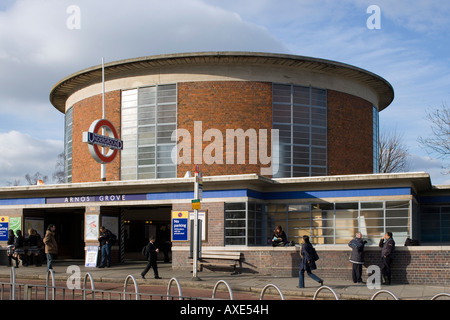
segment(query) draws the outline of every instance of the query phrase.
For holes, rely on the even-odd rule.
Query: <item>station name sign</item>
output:
[[[123,149],[123,143],[121,140],[107,136],[102,135],[92,132],[85,132],[84,141],[90,144],[96,144],[101,146],[104,147],[121,150]]]
[[[76,203],[100,202],[113,202],[132,201],[147,200],[147,194],[114,194],[110,195],[98,195],[72,196],[64,197],[46,198],[46,204]]]

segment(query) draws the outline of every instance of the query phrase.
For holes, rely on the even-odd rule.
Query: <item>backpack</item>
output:
[[[117,239],[116,235],[111,233],[111,235],[109,241],[108,241],[111,246],[115,245],[115,244],[117,240]]]
[[[141,251],[142,255],[146,258],[148,258],[149,253],[148,246],[149,245],[147,245],[143,247]]]

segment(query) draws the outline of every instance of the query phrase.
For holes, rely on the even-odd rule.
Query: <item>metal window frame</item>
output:
[[[65,132],[64,130],[65,135],[64,140],[65,141],[64,146],[65,147],[64,152],[65,157],[64,162],[64,174],[66,183],[72,183],[72,172],[73,150],[73,105],[65,112]],[[70,129],[70,138],[69,135],[69,127]],[[70,153],[68,152],[70,147]],[[68,174],[70,170],[70,175]],[[71,155],[70,157],[67,155]]]
[[[163,124],[158,123],[158,112],[159,106],[170,105],[175,105],[175,122],[168,123],[164,123],[164,125],[174,125],[176,131],[177,130],[178,104],[178,87],[177,83],[168,83],[166,84],[161,84],[145,86],[141,86],[124,90],[121,92],[132,90],[136,90],[136,106],[131,108],[136,108],[136,121],[135,125],[136,131],[136,143],[135,148],[136,162],[134,167],[135,169],[135,180],[145,179],[140,177],[140,169],[153,167],[154,180],[159,178],[159,172],[158,168],[162,166],[174,166],[175,168],[172,176],[177,177],[177,164],[159,164],[158,147],[163,145],[169,146],[176,145],[176,143],[158,143],[158,132],[159,134],[158,126]],[[155,151],[154,164],[150,165],[139,165],[139,148],[143,147],[154,147]],[[155,124],[139,124],[139,107],[154,106],[155,108],[154,112],[155,120]],[[139,128],[147,127],[148,126],[154,126],[155,140],[155,144],[147,144],[139,145]],[[165,86],[174,86],[175,95],[174,102],[167,103],[165,102],[158,102],[160,88]],[[153,102],[155,103],[147,104],[139,105],[139,93],[142,88],[151,88],[155,87],[155,96]],[[121,166],[121,170],[127,168],[131,168],[130,166],[124,167]]]
[[[328,140],[327,133],[327,114],[325,111],[325,126],[312,125],[312,111],[314,108],[327,110],[327,103],[326,99],[327,93],[327,89],[309,87],[290,84],[276,83],[272,83],[272,94],[275,90],[276,85],[289,87],[290,95],[290,102],[277,102],[276,104],[282,105],[290,107],[290,122],[282,122],[274,121],[274,102],[272,97],[272,128],[275,125],[288,125],[290,128],[290,144],[289,142],[290,155],[289,162],[284,162],[281,158],[279,163],[289,167],[290,177],[297,177],[294,174],[294,168],[299,167],[308,168],[308,176],[313,176],[312,168],[324,169],[326,176],[328,172],[327,154],[328,150],[327,145]],[[309,150],[308,159],[309,165],[298,165],[294,164],[294,146],[303,147],[307,147]],[[309,125],[300,124],[294,122],[294,106],[301,106],[309,108]],[[307,127],[309,135],[309,144],[294,144],[294,127]],[[295,88],[308,89],[309,101],[308,105],[304,104],[294,104],[294,94]],[[325,150],[325,165],[312,165],[312,147],[323,149]],[[318,128],[325,129],[325,140],[324,142],[325,146],[312,144],[312,128]],[[315,90],[323,90],[325,95],[325,101],[324,99],[325,106],[321,107],[322,106],[313,105],[312,92],[313,88]]]

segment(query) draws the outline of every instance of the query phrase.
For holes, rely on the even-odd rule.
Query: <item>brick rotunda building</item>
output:
[[[200,164],[203,175],[208,176],[257,173],[269,177],[296,177],[375,173],[377,169],[378,113],[392,102],[394,95],[391,85],[384,79],[368,71],[338,62],[308,57],[278,54],[245,52],[207,52],[160,55],[112,62],[105,65],[105,116],[116,128],[125,147],[116,160],[108,166],[106,181],[113,181],[183,177],[196,164]],[[100,168],[90,155],[86,144],[82,142],[82,135],[93,121],[102,117],[102,66],[96,66],[75,73],[57,83],[51,91],[50,99],[55,108],[66,114],[66,182],[91,182],[100,180]],[[179,152],[178,165],[171,157],[172,149],[183,139],[171,137],[176,129],[186,129],[191,138],[191,147]],[[261,161],[261,156],[249,140],[267,136],[267,157],[274,151],[279,156],[277,165]],[[236,134],[240,128],[246,137],[246,141],[226,140],[231,129]],[[273,150],[271,135],[274,129],[278,129],[279,149]],[[219,135],[222,141],[204,135],[209,128]],[[238,144],[246,143],[242,154],[238,155]]]

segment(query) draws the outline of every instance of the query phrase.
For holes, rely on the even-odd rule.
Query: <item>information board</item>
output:
[[[172,211],[172,241],[188,241],[188,226],[189,212],[187,211]]]

